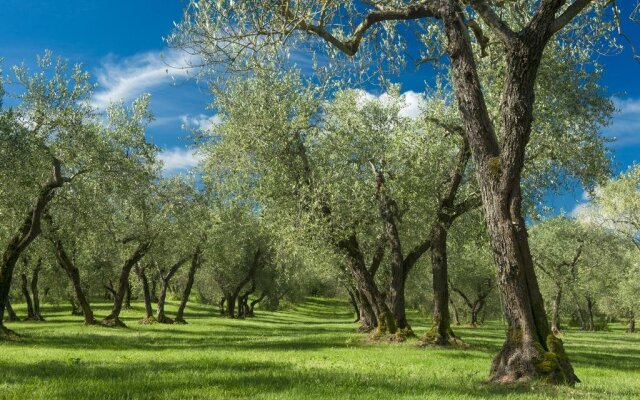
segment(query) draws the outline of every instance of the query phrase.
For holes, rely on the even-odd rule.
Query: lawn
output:
[[[564,339],[578,376],[584,381],[575,388],[557,388],[541,385],[498,386],[485,383],[491,358],[502,342],[503,330],[497,322],[481,328],[458,327],[457,331],[470,346],[465,349],[418,348],[416,340],[403,343],[369,343],[357,332],[346,302],[314,298],[289,310],[275,313],[259,311],[255,318],[244,320],[223,319],[215,315],[212,307],[192,304],[187,315],[188,325],[141,325],[135,322],[143,314],[140,303],[124,313],[128,328],[85,327],[65,309],[45,306],[42,310],[48,322],[9,323],[8,327],[22,335],[16,340],[0,342],[0,399],[7,399],[293,399],[460,399],[504,397],[522,399],[565,398],[640,398],[640,335],[624,334],[622,326],[613,326],[610,332],[587,333],[572,331],[566,333]],[[414,327],[418,334],[424,334],[426,321],[414,314]],[[108,304],[94,305],[97,316],[107,314]],[[169,304],[169,312],[175,311],[175,304]]]

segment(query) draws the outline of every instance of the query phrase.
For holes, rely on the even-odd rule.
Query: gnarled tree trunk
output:
[[[84,293],[81,282],[79,270],[66,252],[62,243],[61,240],[54,240],[54,244],[56,249],[56,257],[59,265],[65,272],[71,281],[77,301],[84,317],[84,321],[85,325],[91,325],[96,324],[96,321],[88,300]]]
[[[170,324],[174,322],[165,315],[165,305],[168,287],[171,279],[182,265],[192,257],[190,256],[186,256],[179,260],[174,264],[170,267],[166,275],[161,275],[161,287],[160,294],[158,298],[156,317],[157,321],[161,323],[166,323]]]
[[[41,226],[42,218],[47,206],[54,196],[56,189],[62,187],[65,182],[70,182],[71,178],[66,178],[62,176],[61,169],[61,164],[58,159],[52,158],[53,170],[52,178],[42,186],[32,208],[28,212],[21,226],[16,234],[11,238],[2,255],[2,262],[0,265],[0,335],[10,335],[15,333],[3,326],[4,314],[8,299],[14,270],[17,262],[20,257],[30,244],[41,232]]]
[[[120,275],[118,288],[114,300],[111,313],[102,321],[102,324],[108,326],[116,326],[127,327],[119,318],[128,285],[131,270],[144,256],[151,245],[151,242],[147,241],[141,241],[138,245],[131,257],[125,261]]]

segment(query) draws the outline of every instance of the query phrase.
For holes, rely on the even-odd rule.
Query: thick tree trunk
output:
[[[83,291],[79,271],[71,259],[66,252],[61,241],[59,240],[54,241],[56,249],[56,256],[58,263],[66,273],[71,280],[77,301],[82,311],[84,317],[85,325],[91,325],[96,324],[96,322],[88,300]]]
[[[47,206],[54,196],[56,189],[62,187],[65,183],[71,180],[62,176],[61,169],[61,164],[58,159],[52,158],[53,173],[52,177],[47,183],[42,186],[33,206],[29,211],[17,233],[13,236],[4,250],[0,267],[0,337],[4,335],[12,335],[15,333],[3,326],[4,314],[9,296],[12,278],[16,263],[22,254],[36,237],[41,233],[41,226],[42,218]]]
[[[377,327],[377,318],[374,310],[367,298],[360,290],[356,289],[357,299],[359,300],[360,308],[359,306],[360,316],[359,321],[361,325],[359,329],[360,332],[370,332]]]
[[[123,266],[119,280],[119,284],[114,301],[111,312],[102,322],[103,325],[110,326],[114,326],[127,327],[119,318],[127,288],[131,270],[140,260],[145,255],[151,244],[152,243],[148,242],[140,242],[136,249],[130,258],[126,260]]]
[[[561,331],[560,320],[560,308],[562,296],[562,287],[557,285],[556,292],[554,298],[552,310],[552,314],[551,329],[554,335],[558,335]]]
[[[41,313],[40,304],[39,289],[38,285],[39,279],[39,275],[42,268],[42,258],[39,258],[33,271],[31,283],[31,291],[33,298],[34,319],[38,321],[45,321]]]
[[[146,269],[143,265],[142,267],[138,264],[135,265],[135,271],[138,277],[142,287],[142,291],[145,310],[145,317],[139,322],[143,324],[149,324],[157,321],[153,315],[153,311],[151,297],[149,287],[148,279],[146,273]]]
[[[191,264],[188,274],[187,281],[182,295],[181,302],[178,309],[174,322],[176,323],[185,324],[186,322],[184,319],[184,312],[189,299],[194,282],[196,273],[199,266],[201,262],[201,258],[202,252],[199,246],[192,257]]]
[[[543,50],[552,32],[549,27],[561,2],[542,2],[543,12],[537,15],[532,25],[522,33],[502,36],[507,61],[504,73],[504,86],[500,111],[501,143],[499,143],[483,95],[467,27],[457,2],[442,3],[440,11],[443,20],[458,107],[473,154],[476,176],[481,192],[494,260],[498,268],[498,285],[501,292],[508,329],[506,342],[498,355],[494,358],[490,372],[490,381],[504,383],[540,378],[552,383],[566,383],[572,385],[579,381],[565,353],[562,341],[554,336],[549,325],[534,269],[528,242],[527,233],[521,209],[521,191],[520,182],[526,148],[530,135],[533,116],[534,85]]]
[[[425,336],[425,341],[438,345],[460,344],[460,340],[454,333],[451,327],[449,308],[448,273],[447,246],[448,227],[438,222],[433,229],[431,237],[431,255],[433,286],[434,307],[433,316],[433,325],[431,329]]]
[[[157,287],[157,282],[158,284],[157,278],[153,278],[153,276],[152,275],[151,284],[151,288],[150,292],[152,301],[157,303],[158,302]]]
[[[26,302],[27,310],[27,316],[24,320],[35,320],[35,314],[33,309],[33,305],[28,288],[28,281],[26,273],[21,273],[21,283],[22,281],[21,289]]]
[[[171,279],[182,265],[192,257],[188,256],[181,259],[170,267],[166,275],[161,277],[161,287],[160,294],[158,298],[156,318],[158,322],[163,323],[172,324],[174,321],[165,315],[165,305],[168,287]]]
[[[397,330],[395,319],[391,311],[387,305],[384,297],[379,291],[373,278],[365,266],[365,262],[356,237],[352,235],[348,239],[340,241],[338,247],[346,253],[347,257],[346,263],[347,267],[357,284],[358,289],[366,298],[371,305],[376,315],[377,325],[375,334],[378,336],[386,334],[395,334]]]
[[[235,318],[235,309],[236,299],[233,295],[229,294],[226,294],[225,297],[226,305],[226,309],[225,316],[229,318]]]
[[[131,284],[129,280],[128,279],[127,284],[125,298],[124,304],[124,308],[127,309],[131,309],[131,301],[132,295]]]

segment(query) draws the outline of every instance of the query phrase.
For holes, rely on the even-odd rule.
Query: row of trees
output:
[[[0,274],[0,321],[8,302],[17,263],[22,259],[31,269],[33,294],[40,265],[59,265],[68,276],[86,323],[95,323],[89,300],[104,288],[114,300],[104,325],[124,325],[118,316],[132,291],[131,272],[135,270],[148,321],[172,322],[163,309],[169,292],[184,292],[176,321],[180,322],[194,284],[203,298],[215,292],[222,315],[251,316],[256,302],[309,293],[313,287],[340,288],[350,296],[363,330],[399,339],[414,334],[406,315],[408,303],[430,309],[432,326],[423,339],[438,346],[459,343],[451,322],[466,307],[473,324],[481,323],[485,310],[501,310],[508,328],[505,344],[491,365],[491,381],[508,382],[532,378],[571,384],[579,382],[556,334],[568,293],[577,305],[576,314],[594,328],[594,310],[604,311],[612,286],[623,296],[636,290],[630,280],[594,279],[590,271],[616,261],[594,247],[606,239],[623,275],[635,272],[626,253],[638,235],[624,208],[607,193],[626,190],[637,212],[637,186],[611,183],[594,190],[599,216],[614,215],[596,230],[562,217],[536,225],[529,240],[524,217],[537,218],[542,195],[579,181],[590,189],[603,182],[610,166],[600,131],[614,110],[598,82],[601,71],[593,56],[606,45],[612,21],[601,18],[602,6],[584,0],[490,5],[481,0],[444,2],[357,2],[346,4],[321,1],[250,2],[192,1],[169,43],[193,52],[221,78],[210,81],[219,122],[195,136],[203,161],[196,179],[161,177],[155,149],[143,137],[150,118],[146,96],[129,106],[113,104],[104,119],[88,106],[91,89],[87,75],[76,67],[68,76],[64,63],[41,58],[42,71],[32,75],[22,68],[15,69],[16,103],[2,109],[2,232],[4,251]],[[426,61],[449,57],[434,85],[421,97],[420,115],[406,116],[405,100],[397,86],[385,85],[385,95],[375,96],[354,88],[367,73],[389,73],[405,65],[404,51]],[[315,52],[314,73],[305,75],[291,67],[289,50]],[[627,299],[628,307],[608,312],[634,319],[634,305]],[[544,299],[553,299],[552,325],[548,321]],[[153,282],[159,285],[155,318],[152,311]],[[24,271],[22,290],[28,299],[28,271]],[[365,66],[381,53],[376,71]],[[221,64],[229,71],[219,75]]]

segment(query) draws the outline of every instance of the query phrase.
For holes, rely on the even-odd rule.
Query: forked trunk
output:
[[[355,318],[353,322],[358,322],[360,319],[360,312],[357,300],[354,293],[352,289],[347,289],[347,290],[349,297],[349,301],[352,307],[354,312]]]
[[[92,325],[97,323],[95,319],[88,300],[84,293],[81,282],[79,271],[71,259],[66,252],[61,241],[59,240],[54,241],[56,249],[56,257],[59,265],[65,272],[70,279],[73,287],[77,302],[81,310],[84,317],[84,321],[85,325]],[[75,306],[72,298],[72,304]]]
[[[172,324],[174,320],[172,320],[165,315],[165,306],[167,293],[170,282],[172,278],[178,270],[185,262],[189,260],[190,256],[186,256],[181,259],[171,266],[168,271],[166,275],[161,275],[161,289],[160,294],[158,298],[156,318],[160,323],[165,323]]]
[[[357,299],[359,300],[360,308],[359,306],[360,316],[359,321],[361,325],[359,329],[360,332],[369,332],[374,330],[377,326],[377,320],[375,312],[372,307],[370,303],[366,297],[361,291],[356,289]]]
[[[103,325],[110,326],[114,326],[127,327],[120,319],[119,316],[121,312],[127,289],[131,270],[140,260],[145,255],[151,244],[150,242],[141,242],[136,249],[130,258],[126,260],[121,271],[118,288],[115,296],[111,312],[102,322]]]

